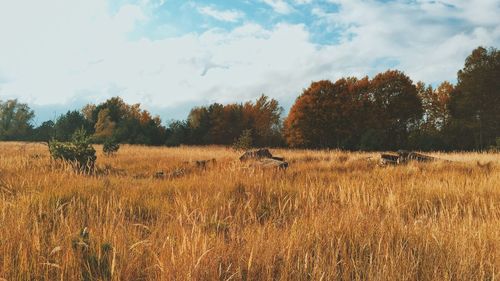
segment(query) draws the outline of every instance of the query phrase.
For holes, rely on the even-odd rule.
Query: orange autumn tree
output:
[[[98,114],[98,118],[96,123],[94,127],[95,127],[95,132],[93,136],[93,140],[97,142],[103,142],[107,139],[108,139],[112,137],[116,126],[116,123],[112,121],[109,115],[109,109],[102,109]]]
[[[281,145],[281,115],[283,110],[277,100],[262,95],[254,102],[249,101],[243,104],[239,103],[234,103],[223,105],[218,103],[214,103],[208,106],[196,107],[192,109],[187,119],[187,130],[190,136],[186,138],[185,142],[191,144],[221,144],[226,145],[234,143],[245,131],[251,131],[251,137],[255,146],[274,146]]]
[[[421,102],[417,95],[416,87],[404,73],[392,70],[377,75],[371,81],[366,77],[362,79],[352,78],[343,78],[333,83],[327,80],[312,83],[297,99],[284,123],[284,132],[287,143],[292,147],[321,148],[366,149],[405,148],[410,129],[416,125],[422,114]]]
[[[326,80],[315,82],[299,96],[290,111],[289,115],[285,121],[284,126],[285,137],[288,144],[293,147],[322,148],[329,148],[336,147],[351,148],[352,141],[360,132],[364,124],[363,117],[368,111],[368,99],[367,92],[369,83],[367,78],[360,79],[354,78],[343,78],[334,83],[330,81]]]

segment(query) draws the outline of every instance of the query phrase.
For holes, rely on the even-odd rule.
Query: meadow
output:
[[[500,153],[436,153],[432,155],[452,162],[412,163],[402,166],[378,166],[379,153],[361,153],[337,151],[272,150],[273,154],[284,156],[291,166],[285,171],[247,167],[238,161],[240,153],[224,147],[163,147],[123,146],[115,156],[104,156],[98,147],[97,169],[94,175],[77,174],[69,166],[51,160],[45,144],[0,142],[0,280],[343,280],[500,280]],[[192,161],[216,158],[216,163],[203,168],[197,167]]]

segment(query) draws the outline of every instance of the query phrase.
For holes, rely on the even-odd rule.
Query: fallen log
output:
[[[404,164],[412,161],[421,162],[431,162],[437,160],[437,158],[430,156],[422,154],[416,152],[412,152],[403,150],[399,150],[396,154],[391,154],[385,153],[381,154],[381,158],[380,161],[381,165],[393,165]]]
[[[255,162],[252,166],[256,167],[265,168],[270,168],[283,169],[281,170],[287,169],[289,165],[288,162],[277,160],[270,158],[266,158],[268,159],[263,159]]]
[[[380,161],[382,165],[385,165],[390,164],[394,165],[398,164],[399,155],[389,154],[381,154],[381,161]]]
[[[241,156],[239,157],[240,161],[255,160],[261,159],[264,158],[272,158],[273,156],[269,150],[270,149],[259,149],[257,150],[253,150],[247,151]]]
[[[274,167],[280,169],[284,169],[288,168],[289,164],[288,162],[284,161],[284,157],[277,156],[273,156],[269,150],[270,149],[259,149],[257,150],[247,151],[239,158],[241,162],[252,160],[255,162],[250,166],[266,168]]]

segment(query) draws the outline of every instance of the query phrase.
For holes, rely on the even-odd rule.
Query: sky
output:
[[[38,113],[34,123],[40,123],[70,109],[77,109],[89,102],[98,103],[114,96],[121,96],[127,103],[137,103],[166,120],[186,118],[191,107],[215,102],[226,103],[253,100],[263,93],[278,100],[287,111],[298,95],[314,81],[324,79],[335,80],[341,77],[373,75],[388,69],[401,69],[413,80],[435,85],[445,80],[455,82],[457,72],[473,49],[479,46],[500,47],[500,0],[204,0],[0,0],[0,100],[15,98],[30,105]]]

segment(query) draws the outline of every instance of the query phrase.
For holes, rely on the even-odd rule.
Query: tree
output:
[[[257,146],[273,146],[281,144],[281,114],[283,110],[277,101],[263,95],[254,102],[248,102],[244,104],[233,103],[224,105],[217,103],[201,107],[196,107],[191,110],[186,122],[190,133],[187,143],[194,144],[216,144],[229,145],[234,143],[241,135],[244,130],[251,130],[253,138]]]
[[[422,82],[417,83],[417,91],[422,103],[423,112],[422,129],[429,131],[441,131],[449,121],[450,118],[449,103],[451,96],[455,89],[454,85],[453,85],[447,81],[443,81],[436,90],[430,85],[426,87],[424,83]]]
[[[50,120],[44,122],[33,130],[33,135],[32,140],[38,141],[42,141],[47,142],[54,138],[55,126],[54,122]]]
[[[189,126],[187,122],[179,121],[174,121],[169,124],[169,125],[166,131],[166,140],[165,144],[168,146],[179,146],[179,145],[188,143],[189,139],[190,131]]]
[[[285,121],[285,136],[288,144],[293,147],[326,148],[356,148],[359,144],[359,136],[366,125],[364,119],[361,115],[368,112],[368,98],[367,93],[368,85],[368,79],[343,78],[333,83],[327,80],[312,83],[310,87],[303,92],[296,101],[290,111],[289,115]]]
[[[410,133],[409,138],[409,147],[413,149],[428,150],[446,150],[448,149],[446,133],[450,122],[450,115],[449,104],[450,98],[455,89],[454,85],[453,85],[447,81],[441,83],[435,90],[431,85],[427,86],[422,82],[418,82],[416,86],[418,95],[422,104],[423,114],[420,120]]]
[[[106,156],[110,156],[115,154],[119,149],[121,145],[112,138],[109,138],[105,140],[103,144],[103,152]]]
[[[328,147],[329,133],[328,126],[329,122],[328,113],[329,109],[328,100],[330,94],[333,88],[333,83],[327,80],[323,80],[318,82],[313,82],[309,88],[304,90],[302,94],[295,101],[285,122],[285,137],[288,144],[292,147]]]
[[[27,104],[19,103],[17,99],[9,100],[5,102],[0,101],[0,140],[9,140],[26,139],[29,133],[32,128],[31,122],[34,116],[34,111],[30,109]]]
[[[95,132],[93,136],[94,140],[100,141],[101,142],[112,137],[116,126],[116,123],[112,121],[109,115],[109,109],[105,108],[106,109],[103,109],[99,112],[97,121],[95,125]]]
[[[496,137],[500,135],[500,51],[494,48],[487,49],[483,47],[478,47],[466,59],[464,67],[458,72],[458,76],[456,90],[450,100],[450,111],[452,118],[452,122],[450,130],[455,133],[456,143],[462,149],[483,149],[495,143]]]
[[[422,114],[422,106],[417,94],[416,88],[408,77],[400,71],[388,71],[375,76],[371,81],[366,77],[362,79],[352,78],[342,78],[333,83],[327,80],[315,82],[298,97],[285,122],[285,136],[289,145],[293,147],[326,148],[361,149],[371,150],[375,149],[400,148],[406,146],[408,135],[412,127],[415,127]]]
[[[233,149],[238,150],[247,150],[251,148],[253,143],[252,134],[252,130],[250,129],[246,130],[244,130],[241,135],[233,144]]]
[[[370,98],[373,102],[372,123],[370,127],[381,132],[379,135],[385,136],[383,142],[386,149],[393,149],[404,148],[407,144],[409,133],[412,127],[417,126],[418,122],[422,116],[422,104],[417,94],[416,86],[412,83],[411,79],[402,72],[395,70],[390,70],[376,75],[370,82]]]
[[[126,119],[127,115],[130,115],[131,111],[131,107],[124,102],[122,98],[118,97],[113,97],[94,107],[92,114],[92,120],[97,121],[99,112],[104,109],[109,109],[109,115],[112,121],[117,123],[121,120]]]
[[[81,112],[75,110],[73,111],[69,111],[65,114],[60,116],[57,120],[55,126],[55,139],[62,141],[69,141],[77,130],[83,129],[87,135],[93,132],[93,125],[85,118]]]
[[[193,144],[206,144],[210,142],[208,138],[208,134],[211,126],[210,121],[209,113],[207,107],[194,107],[190,112],[187,120],[187,124],[191,131],[191,140]]]
[[[243,112],[247,114],[250,121],[250,126],[253,130],[255,138],[255,144],[258,146],[277,145],[277,137],[281,135],[281,116],[283,109],[275,99],[270,99],[266,95],[262,94],[256,101],[254,104],[250,103],[245,104],[244,108],[247,109]]]
[[[96,109],[96,105],[94,104],[86,104],[81,110],[81,112],[85,119],[91,123],[94,123],[98,120],[94,119],[94,112]]]
[[[86,131],[82,128],[75,131],[71,138],[71,141],[67,142],[61,142],[53,140],[48,143],[49,151],[52,157],[52,158],[62,160],[71,164],[77,170],[81,172],[88,173],[94,172],[95,162],[97,158],[95,149],[92,146]]]
[[[119,97],[114,97],[94,107],[87,106],[93,109],[92,114],[92,120],[96,120],[94,126],[99,127],[102,131],[97,132],[99,134],[109,135],[112,130],[115,140],[122,143],[156,145],[161,145],[165,143],[165,129],[161,124],[161,119],[157,116],[153,117],[149,112],[140,108],[140,104],[134,104],[130,105],[126,103]],[[106,116],[102,115],[100,120],[100,116],[104,111]]]

